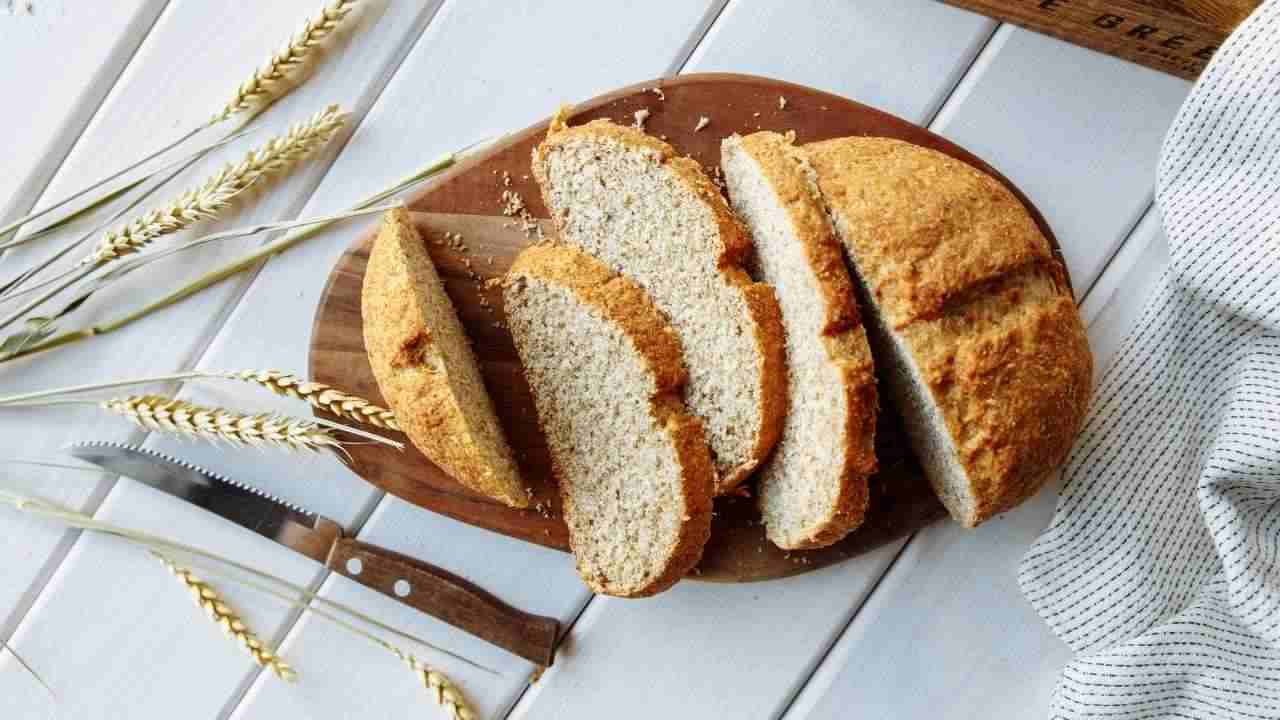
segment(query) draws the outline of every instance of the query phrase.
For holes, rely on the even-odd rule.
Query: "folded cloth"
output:
[[[1192,90],[1165,138],[1158,171],[1156,199],[1170,248],[1171,263],[1137,324],[1098,383],[1089,418],[1066,467],[1066,485],[1052,522],[1024,559],[1018,576],[1024,594],[1050,626],[1078,655],[1061,677],[1051,708],[1054,718],[1280,718],[1280,0],[1268,0],[1223,45]]]

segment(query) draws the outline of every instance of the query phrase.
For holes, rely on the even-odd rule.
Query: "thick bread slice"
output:
[[[867,476],[875,469],[874,443],[877,397],[871,354],[841,250],[822,205],[811,166],[792,144],[793,136],[760,131],[744,138],[734,135],[721,142],[721,163],[733,208],[753,235],[759,279],[775,287],[785,330],[789,409],[778,445],[759,475],[759,499],[768,537],[780,547],[791,549],[821,547],[835,542],[862,523],[868,500]]]
[[[687,413],[679,393],[687,378],[680,344],[670,325],[639,286],[569,245],[542,244],[526,249],[511,267],[504,285],[504,307],[555,467],[578,573],[593,591],[625,597],[648,596],[668,588],[697,564],[710,533],[714,472],[700,422]]]
[[[423,242],[406,210],[396,208],[385,215],[367,267],[362,292],[363,330],[368,357],[380,390],[409,438],[428,458],[461,484],[513,507],[529,507],[530,499],[486,389],[468,340]]]
[[[717,493],[728,492],[764,460],[777,441],[785,411],[785,369],[780,315],[774,294],[767,286],[753,282],[740,265],[751,250],[749,242],[720,193],[695,161],[676,156],[672,147],[640,131],[599,120],[569,129],[561,113],[552,120],[547,139],[534,150],[533,171],[562,241],[578,246],[613,269],[635,280],[669,319],[681,341],[691,375],[685,396],[691,411],[703,419],[718,477]]]
[[[1061,265],[1025,208],[1001,183],[966,164],[934,151],[887,138],[843,138],[805,146],[836,230],[868,294],[868,325],[879,365],[887,366],[888,387],[906,421],[908,433],[937,493],[956,521],[970,528],[1035,494],[1064,459],[1083,420],[1091,386],[1092,356]]]

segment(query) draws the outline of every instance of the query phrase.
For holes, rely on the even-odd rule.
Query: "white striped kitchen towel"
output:
[[[1066,469],[1066,485],[1052,522],[1025,557],[1018,575],[1023,592],[1053,630],[1077,652],[1056,688],[1052,717],[1133,720],[1144,718],[1280,718],[1280,0],[1269,0],[1224,44],[1192,90],[1165,139],[1158,170],[1156,199],[1170,247],[1171,264],[1136,326],[1097,386],[1090,415]]]

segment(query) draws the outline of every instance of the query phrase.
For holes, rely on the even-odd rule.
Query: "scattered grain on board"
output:
[[[650,115],[650,111],[646,108],[642,108],[634,113],[634,120],[632,127],[638,130],[644,130],[645,123]]]
[[[710,118],[706,116],[700,116],[694,129],[694,133],[702,130],[710,124]]]
[[[778,109],[781,110],[785,109],[787,105],[787,101],[785,97],[779,95],[778,102]]]
[[[519,193],[511,190],[504,190],[501,197],[503,204],[503,215],[516,219],[517,225],[528,237],[540,240],[544,239],[542,228],[536,220],[528,211]]]
[[[660,101],[665,101],[665,95],[661,89],[657,87],[651,87],[645,91],[650,92],[656,95]]]

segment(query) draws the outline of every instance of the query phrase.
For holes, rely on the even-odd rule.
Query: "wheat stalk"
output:
[[[250,77],[239,86],[230,101],[209,120],[208,125],[213,125],[256,106],[263,107],[274,99],[273,86],[285,80],[287,74],[304,63],[311,52],[324,38],[331,34],[356,5],[356,0],[334,0],[323,7],[317,15],[308,19],[280,50],[270,56],[264,65],[254,70]]]
[[[61,506],[45,499],[11,492],[0,485],[0,503],[29,514],[61,522],[68,526],[111,535],[154,551],[177,552],[199,559],[209,560],[248,576],[239,576],[230,578],[239,584],[284,601],[292,607],[305,610],[379,646],[403,661],[419,676],[426,687],[434,693],[436,701],[456,720],[475,720],[477,716],[467,703],[459,688],[444,674],[420,662],[410,654],[352,622],[358,621],[444,654],[456,661],[493,676],[499,675],[496,671],[430,643],[405,631],[386,624],[351,607],[317,595],[313,591],[279,577],[214,553],[157,536],[99,521],[90,516]],[[272,587],[249,578],[259,579],[277,587]]]
[[[359,397],[342,392],[326,384],[302,380],[293,375],[274,370],[246,371],[226,373],[224,377],[252,383],[270,390],[276,394],[305,401],[314,407],[351,420],[397,431],[401,430],[392,411],[381,407]]]
[[[141,395],[110,399],[100,404],[101,408],[127,418],[144,428],[176,434],[224,441],[239,446],[274,446],[295,450],[315,451],[327,448],[336,451],[341,449],[341,444],[331,432],[313,422],[276,414],[264,413],[245,415],[221,408],[204,406],[182,400],[153,395]]]
[[[159,311],[174,305],[290,249],[320,234],[330,227],[330,222],[287,234],[268,243],[205,274],[193,282],[143,306],[107,321],[60,333],[50,338],[29,344],[19,350],[0,354],[0,364],[95,337],[118,331]],[[383,201],[449,168],[479,149],[494,144],[504,135],[475,143],[456,152],[447,153],[392,185],[358,202],[353,206],[354,210],[364,209]],[[0,322],[0,329],[8,323]]]
[[[467,703],[464,696],[448,677],[431,667],[421,662],[411,654],[407,653],[388,643],[375,638],[375,641],[408,665],[432,694],[435,702],[443,708],[452,720],[477,720],[477,716]]]
[[[238,642],[259,666],[265,667],[282,680],[292,683],[296,678],[296,673],[289,664],[264,645],[256,635],[243,622],[236,611],[223,600],[215,589],[188,570],[152,549],[151,553],[184,585],[189,589],[195,602],[208,613],[211,619]]]
[[[332,105],[303,122],[292,125],[285,134],[268,140],[264,145],[249,152],[239,163],[226,166],[198,187],[184,193],[166,206],[151,211],[133,221],[106,233],[95,250],[83,259],[81,264],[99,266],[124,255],[137,252],[159,237],[176,232],[200,220],[211,218],[227,206],[234,197],[259,180],[285,169],[327,142],[347,119],[338,106]]]

